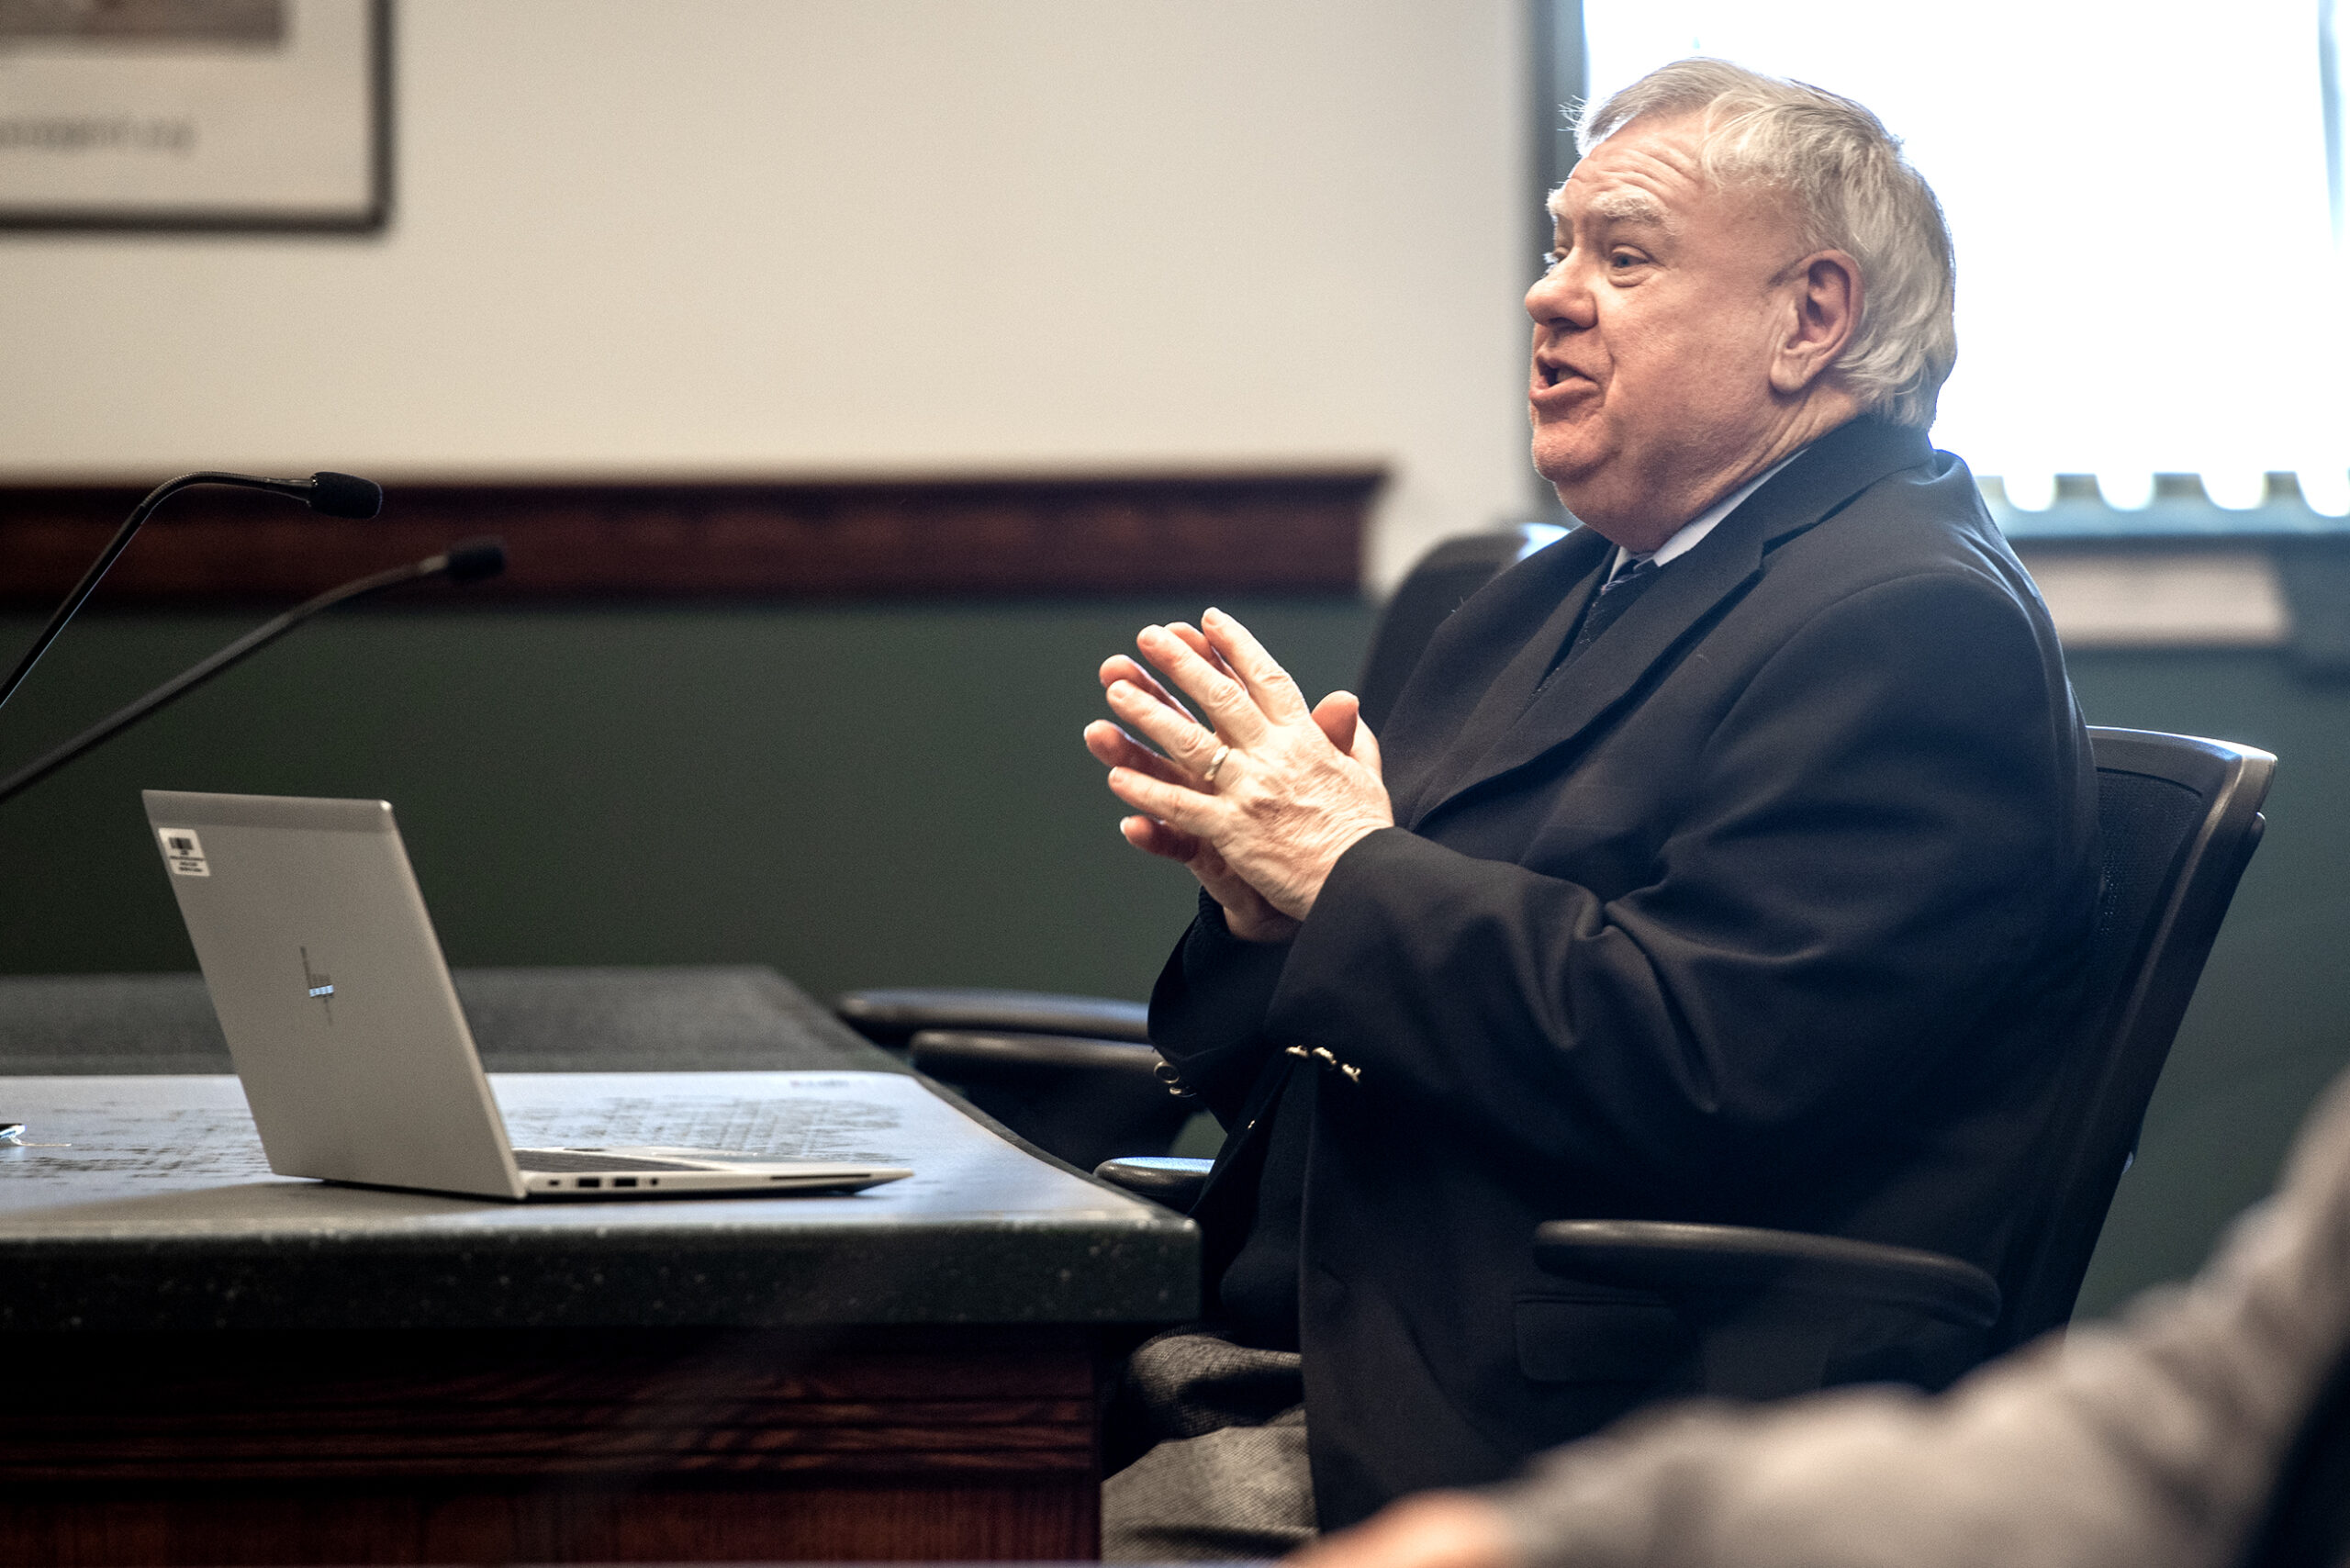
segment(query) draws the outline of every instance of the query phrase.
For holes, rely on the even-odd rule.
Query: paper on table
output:
[[[500,1074],[491,1080],[516,1147],[662,1146],[738,1151],[790,1159],[868,1161],[912,1168],[915,1177],[880,1190],[915,1193],[1000,1179],[1019,1167],[1038,1174],[1047,1170],[936,1096],[910,1076],[890,1073],[803,1071],[769,1073],[627,1074]]]
[[[927,1208],[947,1199],[957,1208],[1125,1209],[1130,1204],[1016,1149],[904,1074],[803,1071],[744,1073],[499,1074],[491,1079],[513,1142],[520,1147],[676,1145],[804,1159],[849,1159],[908,1166],[917,1174],[868,1194]],[[11,1079],[15,1108],[28,1122],[72,1148],[0,1148],[0,1209],[273,1180],[236,1080],[226,1077],[123,1076]]]
[[[935,1099],[897,1075],[775,1075],[787,1081],[768,1092],[631,1092],[626,1075],[601,1075],[588,1094],[543,1095],[531,1076],[500,1075],[494,1085],[515,1147],[579,1146],[622,1147],[659,1146],[749,1153],[775,1159],[911,1164],[906,1139],[935,1146],[938,1131],[923,1127],[927,1118],[873,1078],[914,1088],[922,1100],[936,1105]],[[665,1075],[663,1088],[673,1089],[681,1080]],[[562,1075],[575,1084],[581,1075]]]

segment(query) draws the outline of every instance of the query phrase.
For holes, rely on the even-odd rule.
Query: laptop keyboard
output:
[[[519,1169],[527,1172],[602,1172],[654,1170],[704,1170],[704,1166],[684,1162],[564,1150],[542,1149],[516,1149],[514,1153]]]

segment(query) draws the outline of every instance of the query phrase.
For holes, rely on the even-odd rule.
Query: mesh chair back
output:
[[[2260,811],[2277,759],[2268,753],[2231,744],[2149,732],[2093,728],[2090,733],[2097,765],[2103,882],[2081,1017],[2060,1103],[2067,1109],[2047,1134],[2049,1182],[2036,1233],[2028,1235],[2006,1281],[2007,1306],[1990,1348],[1995,1353],[2067,1322],[2121,1176],[2132,1157],[2148,1102],[2231,899],[2265,825]]]

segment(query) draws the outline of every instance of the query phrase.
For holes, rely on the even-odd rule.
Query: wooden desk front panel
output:
[[[79,1565],[1092,1558],[1099,1551],[1095,1339],[1088,1329],[932,1329],[845,1331],[484,1331],[17,1336],[8,1376],[14,1410],[0,1427],[0,1562]]]

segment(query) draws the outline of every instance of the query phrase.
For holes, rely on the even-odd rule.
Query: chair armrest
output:
[[[907,1041],[908,1059],[917,1070],[956,1083],[1027,1086],[1077,1073],[1133,1081],[1136,1087],[1169,1093],[1169,1084],[1157,1074],[1162,1060],[1151,1047],[1112,1038],[1088,1038],[1065,1034],[965,1029],[923,1028]]]
[[[2000,1286],[1987,1272],[1963,1260],[1935,1252],[1849,1239],[1751,1227],[1642,1221],[1549,1221],[1535,1229],[1534,1251],[1538,1264],[1549,1272],[1684,1299],[1744,1295],[1767,1291],[1838,1298],[1856,1305],[1888,1305],[1917,1311],[1961,1328],[1986,1329],[1998,1318]]]
[[[877,1045],[901,1047],[917,1032],[925,1029],[967,1029],[1076,1036],[1147,1045],[1147,1008],[1141,1003],[1102,998],[1026,991],[962,988],[899,988],[852,991],[834,999],[834,1014]]]
[[[1156,1051],[1147,1045],[1061,1035],[968,1030],[921,1030],[909,1040],[906,1058],[914,1069],[946,1084],[1022,1137],[1080,1170],[1088,1170],[1121,1150],[1140,1153],[1169,1150],[1193,1114],[1193,1103],[1181,1093]]]
[[[1134,1194],[1186,1213],[1193,1207],[1204,1188],[1214,1163],[1212,1159],[1172,1157],[1128,1157],[1105,1160],[1094,1169],[1096,1177]]]

